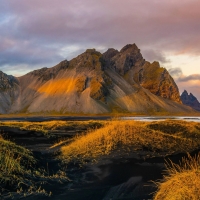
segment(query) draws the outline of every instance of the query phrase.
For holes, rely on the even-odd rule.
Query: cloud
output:
[[[102,44],[111,45],[114,47],[121,47],[127,43],[134,43],[144,46],[147,44],[154,46],[166,45],[165,48],[176,48],[177,53],[186,49],[193,44],[192,48],[197,48],[196,40],[199,40],[198,31],[200,28],[198,28],[200,14],[198,7],[200,5],[199,1],[190,0],[182,2],[181,6],[179,1],[160,2],[156,0],[148,1],[144,0],[136,1],[128,0],[121,6],[121,0],[104,0],[96,2],[92,0],[77,1],[67,0],[60,0],[59,3],[53,0],[34,1],[20,0],[9,2],[8,10],[15,16],[9,23],[15,26],[10,29],[15,30],[14,34],[18,37],[28,38],[33,37],[38,40],[56,42],[60,42],[84,44],[88,42]]]
[[[200,15],[199,9],[200,5],[200,1],[196,0],[182,0],[181,5],[179,0],[170,1],[146,0],[125,0],[122,5],[121,0],[103,0],[99,1],[89,0],[66,0],[61,0],[57,1],[53,0],[24,0],[12,1],[2,0],[0,10],[0,38],[2,42],[0,45],[0,67],[12,65],[16,62],[20,65],[27,64],[30,68],[30,70],[40,63],[43,65],[51,65],[67,57],[71,58],[76,56],[84,49],[88,48],[105,49],[111,47],[118,49],[129,43],[136,43],[137,45],[149,60],[157,60],[164,63],[169,62],[165,55],[169,52],[175,54],[181,54],[200,55],[200,46],[199,48],[200,39],[199,35],[200,29],[199,23]],[[62,51],[74,46],[78,48],[72,50]]]
[[[179,89],[181,95],[183,91],[186,90],[187,90],[188,93],[192,93],[196,98],[197,96],[197,98],[200,102],[200,89],[199,84],[200,86],[200,81],[189,81],[185,82],[177,82]]]
[[[200,82],[200,74],[191,74],[193,75],[179,77],[178,81],[181,82],[195,81],[199,80]]]
[[[183,74],[182,69],[177,67],[178,68],[169,68],[168,71],[172,77],[174,77],[177,82],[185,82],[196,81],[200,81],[200,74],[192,74],[187,76]]]
[[[157,50],[158,51],[151,49],[146,49],[141,52],[144,58],[151,62],[156,61],[158,61],[162,63],[168,63],[171,61],[167,59],[163,53]]]
[[[5,38],[1,41],[3,41],[0,45],[0,66],[7,65],[13,65],[24,64],[31,65],[42,64],[40,65],[47,63],[49,64],[53,62],[58,61],[62,59],[62,56],[59,55],[56,47],[49,47],[37,44],[32,41],[24,41],[6,38]]]
[[[179,67],[175,68],[169,68],[168,71],[169,72],[171,76],[175,77],[179,77],[180,78],[183,74],[182,70],[180,69],[182,68],[177,68]]]
[[[200,74],[185,75],[183,73],[181,68],[177,67],[178,68],[169,68],[168,71],[172,77],[173,77],[175,81],[178,86],[180,93],[180,94],[185,90],[186,90],[190,93],[194,94],[194,96],[198,97],[196,98],[200,100]]]

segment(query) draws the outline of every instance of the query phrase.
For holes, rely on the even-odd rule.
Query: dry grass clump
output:
[[[31,171],[27,170],[31,168],[29,167],[35,163],[35,159],[33,158],[32,153],[28,150],[20,146],[19,146],[12,142],[6,140],[5,141],[1,135],[0,137],[0,183],[3,184],[12,184],[18,182],[23,182],[24,176],[29,175],[30,175]]]
[[[200,139],[200,124],[195,122],[190,122],[179,120],[166,120],[164,121],[156,122],[152,122],[146,126],[150,128],[152,128],[150,129],[161,131],[161,132],[173,135],[181,137],[186,138]]]
[[[54,181],[56,184],[61,182],[68,182],[69,180],[64,172],[60,170],[55,174],[51,175],[43,169],[36,167],[36,161],[31,152],[28,150],[16,144],[4,139],[0,134],[0,199],[15,199],[15,197],[18,199],[29,196],[35,196],[39,195],[46,196],[50,196],[52,192],[47,192],[44,188],[46,183],[47,186],[48,181]]]
[[[198,144],[196,141],[189,138],[184,138],[180,136],[167,134],[157,130],[153,130],[148,127],[148,123],[144,122],[126,121],[111,121],[104,127],[100,129],[90,132],[86,135],[77,137],[73,142],[69,144],[62,147],[61,150],[64,159],[68,162],[73,161],[83,162],[88,161],[95,160],[103,156],[111,155],[113,152],[115,156],[120,156],[121,157],[135,152],[142,151],[147,151],[153,153],[160,153],[171,154],[181,152],[190,151],[197,148]]]
[[[158,183],[158,190],[154,197],[154,200],[199,200],[200,198],[200,152],[198,155],[192,158],[189,154],[187,158],[183,158],[180,164],[175,164],[171,162],[167,164],[167,171],[168,175],[164,176],[164,178],[162,182]]]
[[[59,130],[78,129],[87,129],[99,127],[103,126],[104,123],[99,121],[48,121],[46,122],[0,122],[0,126],[6,126],[10,127],[19,128],[22,130],[28,130],[38,132],[40,132],[47,135],[50,131]]]

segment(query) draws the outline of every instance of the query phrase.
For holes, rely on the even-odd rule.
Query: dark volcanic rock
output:
[[[1,71],[0,72],[0,90],[3,91],[11,89],[17,85],[19,84],[17,79],[13,76],[9,75],[6,74]]]
[[[58,64],[55,66],[51,68],[49,68],[45,67],[37,70],[31,71],[33,72],[27,73],[34,76],[37,77],[38,80],[47,81],[56,77],[58,73],[62,70],[64,70],[68,67],[69,63],[67,60],[64,60],[62,61]]]
[[[19,86],[19,82],[18,79],[13,76],[9,75],[6,74],[1,71],[0,72],[0,113],[6,113],[10,112],[10,110],[11,106],[18,97],[20,92]]]
[[[120,50],[120,52],[114,49],[109,49],[103,54],[102,58],[104,66],[108,68],[110,67],[115,70],[121,75],[132,85],[137,83],[154,94],[158,96],[172,100],[179,103],[182,103],[180,99],[179,91],[177,86],[173,79],[165,68],[160,67],[159,63],[157,62],[150,63],[145,60],[140,52],[140,49],[134,44],[128,44]]]
[[[105,61],[107,67],[108,66],[114,69],[121,75],[123,75],[132,68],[144,65],[145,61],[142,56],[139,49],[138,48],[135,44],[131,45],[132,44],[128,44],[120,50],[120,52],[116,51],[118,50],[110,49],[102,55]]]
[[[135,72],[135,81],[140,83],[142,87],[143,87],[150,90],[152,93],[158,96],[172,100],[179,103],[182,103],[180,99],[179,90],[176,84],[173,79],[170,75],[168,71],[164,68],[160,67],[159,63],[158,62],[154,62],[151,64],[147,62],[144,64],[138,72],[139,73]]]
[[[198,111],[200,111],[200,104],[196,97],[191,93],[189,95],[188,93],[185,89],[181,96],[181,101],[182,99],[183,104],[189,106]]]

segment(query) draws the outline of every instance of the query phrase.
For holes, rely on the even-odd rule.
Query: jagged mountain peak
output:
[[[0,90],[4,90],[11,89],[13,87],[17,84],[18,84],[18,82],[17,78],[11,75],[7,75],[7,74],[1,71],[0,72]]]
[[[37,78],[37,80],[47,81],[54,78],[62,71],[67,69],[69,65],[69,61],[65,60],[62,61],[55,66],[50,68],[44,67],[40,69],[34,70],[30,72],[23,76],[21,77],[28,76],[33,76]]]
[[[19,83],[18,78],[15,77],[11,75],[7,75],[7,74],[1,71],[0,72],[0,113],[9,113],[12,106],[15,102],[19,95],[20,90],[19,89]]]
[[[27,74],[30,74],[35,76],[39,76],[47,71],[49,69],[47,67],[43,67],[43,68],[35,70],[32,71]]]
[[[181,95],[183,97],[188,96],[188,94],[187,90],[184,90]]]
[[[123,47],[120,51],[120,53],[127,52],[136,51],[140,51],[136,44],[135,43],[133,44],[128,44]]]
[[[185,105],[189,106],[198,111],[200,111],[200,104],[196,97],[191,93],[188,94],[188,93],[185,89],[181,95],[181,99],[184,105]]]
[[[104,68],[111,68],[122,76],[132,85],[136,86],[138,84],[147,89],[151,91],[153,94],[181,103],[179,91],[177,86],[173,79],[165,68],[160,67],[159,62],[155,61],[152,63],[145,61],[138,47],[134,44],[128,44],[121,49],[119,53],[116,49],[110,49],[105,52],[102,57],[103,63]]]
[[[120,112],[140,112],[144,113],[165,111],[170,112],[191,112],[192,110],[176,102],[179,102],[179,95],[178,88],[166,69],[160,67],[159,62],[148,63],[143,57],[138,47],[134,44],[130,44],[125,46],[119,51],[115,49],[111,48],[102,54],[94,49],[88,49],[84,52],[71,60],[63,60],[55,66],[50,68],[45,67],[31,72],[18,78],[19,82],[17,89],[16,95],[9,96],[9,104],[8,109],[4,109],[3,112],[31,112],[48,112],[71,113],[97,113]],[[7,93],[0,94],[6,96]],[[1,105],[0,110],[1,113]]]
[[[140,66],[144,65],[145,61],[143,58],[141,53],[140,52],[140,51],[135,44],[129,44],[125,46],[118,52],[118,51],[114,49],[110,49],[103,54],[103,59],[106,67],[111,67],[111,68],[116,70],[120,75],[125,75],[131,68]]]
[[[101,55],[101,53],[94,48],[92,49],[88,49],[84,52],[92,55],[96,54],[94,55]]]
[[[12,75],[8,75],[2,71],[0,69],[0,77],[3,78],[12,79],[13,76]]]
[[[181,95],[181,98],[184,99],[188,99],[192,101],[192,100],[195,101],[197,100],[198,102],[197,98],[190,92],[189,94],[185,89]]]
[[[119,53],[119,51],[113,48],[109,48],[105,53],[104,52],[102,56],[104,61],[106,62],[110,61],[111,58],[115,56],[115,55]]]
[[[151,64],[152,69],[153,67],[156,68],[160,68],[160,63],[157,61],[153,61]]]

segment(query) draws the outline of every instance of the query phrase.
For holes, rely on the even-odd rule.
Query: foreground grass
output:
[[[37,122],[14,122],[10,121],[6,122],[0,122],[0,127],[6,126],[9,127],[18,128],[21,130],[25,130],[39,132],[44,134],[47,135],[52,131],[58,130],[79,129],[85,129],[85,130],[103,126],[104,122],[100,121],[94,121],[90,120],[92,121],[55,121]]]
[[[35,167],[37,163],[31,151],[27,150],[27,149],[16,144],[10,141],[6,140],[0,135],[0,199],[16,199],[14,198],[20,199],[24,197],[31,196],[38,196],[42,195],[43,196],[50,196],[52,191],[46,191],[44,188],[46,183],[48,187],[48,181],[52,181],[57,184],[61,183],[61,181],[68,182],[69,180],[64,172],[60,170],[57,173],[50,175],[43,169]]]
[[[36,162],[30,151],[20,146],[19,146],[12,142],[5,140],[0,135],[0,183],[4,185],[8,184],[12,184],[20,182],[23,182],[24,177],[27,176],[31,175],[31,171],[29,170],[34,163]]]
[[[154,197],[154,200],[199,200],[200,198],[200,153],[195,157],[192,158],[189,154],[188,158],[183,158],[181,163],[179,165],[172,163],[168,163],[167,168],[167,174],[161,182],[157,183],[158,185],[158,190]]]
[[[144,151],[148,152],[152,156],[164,155],[168,155],[181,152],[189,152],[193,150],[197,149],[200,143],[200,124],[193,122],[189,122],[175,121],[169,120],[162,122],[154,122],[146,123],[148,122],[125,121],[111,121],[104,127],[97,130],[92,131],[85,135],[77,137],[74,141],[69,144],[62,147],[61,149],[62,155],[62,159],[68,162],[79,162],[83,163],[93,161],[97,161],[103,157],[120,157],[129,156],[140,153],[144,155]],[[144,156],[148,156],[146,152]]]
[[[38,176],[40,173],[39,171],[35,171],[33,176],[33,171],[34,171],[33,167],[36,162],[31,152],[23,147],[19,146],[14,143],[7,140],[4,140],[2,136],[0,136],[0,196],[4,199],[9,198],[13,198],[13,196],[11,192],[15,191],[15,193],[19,195],[21,194],[22,196],[30,194],[34,191],[35,194],[36,190],[39,194],[41,192],[45,193],[45,192],[35,187],[33,183],[33,178],[38,172]],[[25,193],[24,188],[26,188],[26,192]]]

